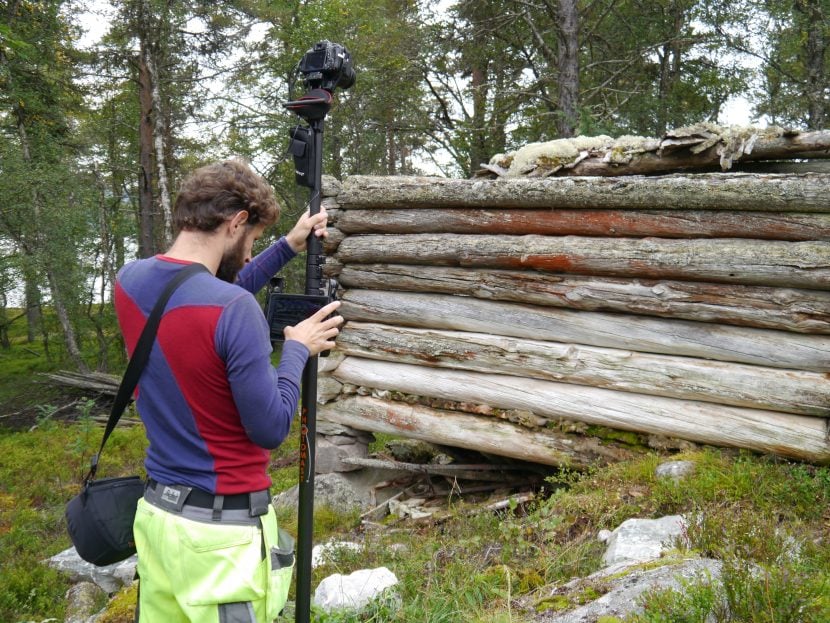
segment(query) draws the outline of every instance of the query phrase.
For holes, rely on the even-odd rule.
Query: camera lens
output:
[[[355,83],[356,75],[355,71],[350,62],[344,62],[341,74],[337,84],[337,86],[344,89],[348,89]]]

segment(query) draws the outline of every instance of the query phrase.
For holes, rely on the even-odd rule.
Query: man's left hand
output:
[[[315,236],[324,238],[328,235],[326,227],[327,225],[327,214],[325,208],[321,206],[319,213],[311,217],[308,211],[304,212],[290,232],[286,235],[286,239],[290,247],[295,253],[299,253],[307,249],[307,236],[313,231]]]

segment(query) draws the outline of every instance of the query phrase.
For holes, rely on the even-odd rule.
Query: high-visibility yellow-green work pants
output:
[[[274,509],[269,503],[267,514],[259,517],[247,517],[248,510],[223,511],[221,521],[211,520],[211,510],[185,506],[178,512],[162,509],[141,498],[138,505],[134,528],[138,557],[139,593],[139,622],[144,623],[270,623],[276,618],[286,602],[293,568],[293,543],[281,542]]]

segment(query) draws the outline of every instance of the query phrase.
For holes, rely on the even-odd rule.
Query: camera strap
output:
[[[199,263],[193,263],[178,272],[165,287],[154,306],[147,320],[131,357],[129,361],[112,406],[99,450],[92,458],[90,469],[84,480],[85,485],[96,475],[99,458],[108,439],[121,417],[137,385],[144,368],[149,358],[165,306],[175,290],[185,281],[200,272],[209,272],[205,266]]]

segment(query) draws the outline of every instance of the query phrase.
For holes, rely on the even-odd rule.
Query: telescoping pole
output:
[[[302,375],[300,462],[297,557],[296,562],[296,574],[295,623],[310,623],[311,557],[313,542],[313,521],[316,438],[316,413],[318,357],[314,356],[308,359]],[[324,295],[322,268],[324,260],[322,241],[312,231],[308,238],[306,266],[306,295]],[[310,215],[320,213],[322,176],[322,142],[324,119],[309,121],[312,133],[314,182],[311,190]]]

